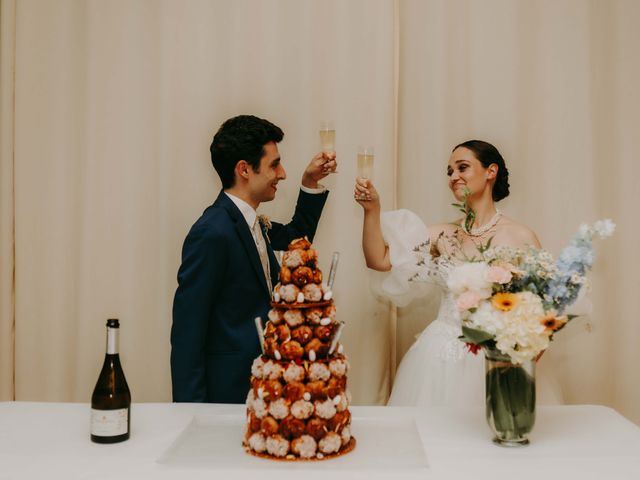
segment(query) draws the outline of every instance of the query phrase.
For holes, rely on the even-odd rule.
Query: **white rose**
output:
[[[494,335],[503,328],[503,314],[492,307],[491,302],[483,301],[479,306],[475,312],[469,316],[468,326],[485,332]]]
[[[539,320],[544,316],[544,310],[540,297],[530,292],[517,293],[518,301],[514,309],[504,313],[503,318],[504,323],[495,336],[497,348],[511,357],[513,363],[520,363],[533,358],[549,346],[549,334]]]
[[[459,295],[467,291],[473,291],[478,294],[481,298],[489,298],[492,293],[492,283],[487,279],[488,265],[483,262],[469,262],[456,267],[451,270],[447,281],[447,285],[454,295]]]

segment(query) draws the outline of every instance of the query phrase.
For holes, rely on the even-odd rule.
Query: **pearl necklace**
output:
[[[462,227],[463,231],[470,236],[479,237],[483,235],[496,226],[502,215],[502,212],[496,208],[496,213],[487,223],[480,227],[467,230],[466,226],[463,221]]]

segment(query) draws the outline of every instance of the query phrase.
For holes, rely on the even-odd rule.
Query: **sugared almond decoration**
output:
[[[309,356],[309,360],[314,361],[316,360],[316,354],[314,350],[310,350],[308,356]]]
[[[299,292],[297,296],[297,303],[304,303],[304,294],[301,292]]]
[[[323,326],[327,326],[331,323],[331,319],[327,317],[321,319],[320,324]]]

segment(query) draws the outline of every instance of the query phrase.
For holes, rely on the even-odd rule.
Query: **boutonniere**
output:
[[[262,231],[266,241],[270,243],[270,241],[268,233],[269,231],[272,227],[272,225],[268,216],[263,214],[259,214],[261,215],[258,215],[258,219],[261,226]]]

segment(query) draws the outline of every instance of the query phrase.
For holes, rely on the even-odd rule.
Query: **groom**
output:
[[[336,168],[335,155],[317,154],[307,167],[302,177],[302,184],[292,221],[286,225],[259,220],[256,211],[260,204],[275,199],[278,181],[286,179],[277,146],[284,134],[280,128],[266,120],[243,114],[225,121],[215,135],[210,148],[213,166],[221,179],[223,190],[192,227],[184,242],[173,309],[171,364],[173,401],[181,402],[243,403],[248,392],[252,360],[261,353],[254,318],[265,318],[270,306],[272,288],[278,281],[279,266],[272,250],[285,250],[292,239],[306,236],[312,241],[328,192],[317,182]]]

